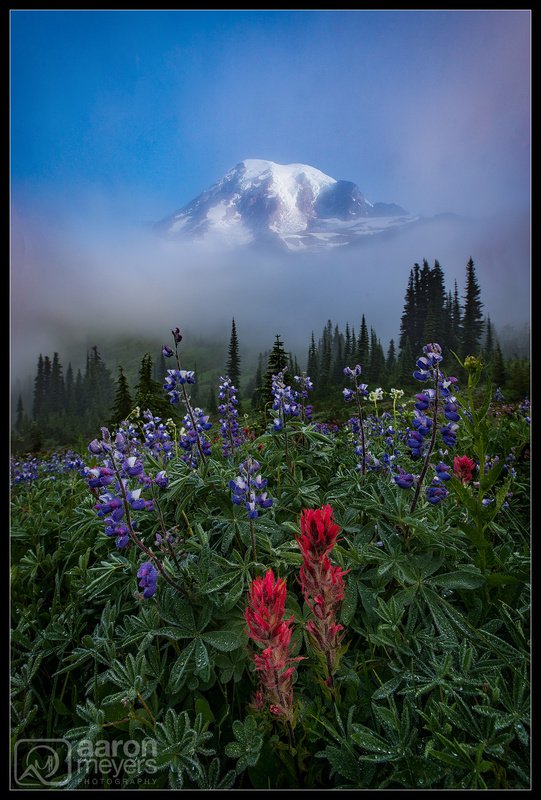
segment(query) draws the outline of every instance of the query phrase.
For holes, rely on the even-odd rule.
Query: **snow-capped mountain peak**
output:
[[[363,234],[374,233],[394,225],[413,220],[404,210],[396,206],[374,205],[367,200],[354,183],[333,178],[311,166],[299,163],[284,165],[261,159],[246,159],[227,172],[220,180],[178,212],[157,224],[159,232],[171,238],[196,238],[217,243],[242,244],[264,240],[282,244],[291,250],[342,245],[353,241]]]

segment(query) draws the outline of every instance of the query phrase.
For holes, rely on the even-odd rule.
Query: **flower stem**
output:
[[[363,420],[361,400],[358,391],[358,384],[357,379],[355,376],[356,400],[359,417],[359,422],[361,439],[362,457],[362,476],[366,475],[366,464],[365,441]]]
[[[120,489],[128,528],[130,533],[130,537],[139,549],[141,549],[152,561],[156,566],[162,576],[167,583],[186,597],[192,598],[194,596],[187,589],[171,579],[167,573],[161,561],[136,535],[131,518],[130,507],[122,478],[113,455],[111,453],[111,461]]]
[[[250,517],[249,522],[250,532],[253,561],[257,561],[256,541],[255,536],[255,531],[253,521]]]

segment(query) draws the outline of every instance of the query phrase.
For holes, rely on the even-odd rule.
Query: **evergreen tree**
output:
[[[352,352],[352,347],[350,327],[348,322],[346,322],[345,333],[344,351],[343,355],[344,365],[348,367]]]
[[[318,383],[319,375],[319,368],[318,370],[319,361],[318,350],[315,343],[315,341],[313,330],[311,336],[311,341],[308,353],[307,366],[307,373],[310,377],[315,387]]]
[[[427,304],[423,330],[423,345],[429,342],[436,342],[441,344],[446,347],[445,337],[446,331],[446,318],[445,314],[446,298],[444,282],[444,274],[439,262],[435,260],[433,269],[429,271],[427,279]]]
[[[65,406],[67,414],[72,414],[74,410],[74,384],[73,371],[72,366],[70,361],[66,372],[65,385]]]
[[[293,382],[294,377],[300,375],[301,370],[299,364],[296,354],[294,354],[289,356],[288,361],[289,381]]]
[[[320,359],[318,367],[318,395],[328,391],[331,381],[332,349],[332,323],[330,319],[323,331],[320,349]]]
[[[406,292],[403,312],[401,317],[399,347],[402,352],[408,340],[410,344],[414,341],[415,335],[415,298],[414,275],[414,270],[411,268]]]
[[[79,419],[86,413],[87,401],[84,389],[84,380],[80,369],[78,369],[74,386],[74,411]]]
[[[234,386],[239,390],[240,382],[240,363],[239,346],[235,322],[234,317],[232,321],[230,341],[228,351],[228,357],[226,365],[226,376],[230,378]],[[237,391],[237,396],[239,396],[239,391]]]
[[[375,330],[371,327],[370,334],[370,355],[367,373],[368,373],[368,381],[373,384],[377,384],[381,386],[384,381],[385,375],[385,357],[383,349],[380,342],[377,337]]]
[[[157,358],[154,365],[153,376],[154,380],[162,385],[163,385],[165,377],[167,373],[168,366],[165,358],[161,349]]]
[[[44,396],[44,361],[42,355],[40,354],[38,359],[37,372],[34,382],[33,413],[34,420],[37,420],[41,418],[43,412]]]
[[[392,382],[393,377],[396,370],[397,363],[395,346],[394,339],[391,339],[389,345],[386,361],[386,371],[388,378],[388,380]]]
[[[406,295],[404,299],[404,309],[400,321],[400,333],[399,346],[401,351],[405,346],[407,341],[412,342],[414,335],[415,299],[415,291],[413,281],[413,269],[410,269],[408,284],[406,291]]]
[[[480,300],[481,291],[476,277],[474,263],[470,256],[466,269],[466,283],[464,301],[464,308],[462,324],[462,356],[465,357],[469,355],[478,355],[479,345],[483,329],[483,319],[481,310],[483,305]]]
[[[341,385],[343,381],[343,372],[344,366],[346,366],[343,353],[345,345],[344,341],[344,337],[339,330],[338,325],[336,325],[333,337],[333,354],[332,381],[333,385]]]
[[[51,409],[51,397],[50,393],[51,385],[51,379],[52,365],[48,356],[45,356],[43,363],[43,396],[41,412],[41,417],[46,417],[49,413]]]
[[[263,381],[261,396],[262,405],[265,405],[272,400],[272,376],[283,370],[287,366],[288,354],[284,349],[283,343],[279,334],[277,333],[273,347],[269,355],[267,367]]]
[[[455,279],[452,308],[452,340],[454,344],[453,351],[458,354],[461,350],[462,334],[462,310],[460,302],[458,285]]]
[[[217,406],[216,393],[212,385],[209,389],[209,393],[207,402],[206,407],[206,412],[209,414],[217,414]]]
[[[405,344],[399,355],[397,362],[397,381],[402,388],[403,385],[410,386],[414,383],[413,375],[414,365],[414,354],[409,339],[406,340]]]
[[[17,405],[17,413],[15,425],[17,432],[21,433],[23,428],[24,422],[24,409],[22,397],[19,393]]]
[[[155,415],[162,417],[166,417],[170,415],[170,405],[166,398],[161,385],[152,378],[152,360],[151,356],[148,352],[142,359],[139,374],[139,381],[136,387],[134,402],[141,412],[149,410]]]
[[[446,295],[443,313],[443,330],[444,332],[440,344],[444,347],[447,352],[454,351],[456,352],[456,346],[453,340],[453,303],[452,294],[449,290]]]
[[[255,409],[260,409],[262,402],[263,378],[263,354],[260,352],[258,359],[258,365],[256,371],[254,383],[255,385],[251,400],[252,407]]]
[[[293,381],[293,376],[297,374],[296,370],[295,369],[295,363],[296,359],[294,357],[292,353],[289,353],[287,366],[288,366],[289,381]]]
[[[62,366],[60,362],[59,353],[54,352],[51,370],[50,387],[50,397],[49,406],[50,412],[58,414],[65,410],[65,390]]]
[[[83,383],[85,413],[88,421],[88,430],[91,431],[103,424],[103,419],[109,419],[114,392],[114,382],[98,350],[97,346],[93,346],[87,353],[87,363]]]
[[[363,313],[362,317],[359,335],[357,342],[356,361],[364,370],[367,370],[369,366],[370,348],[370,342],[368,330],[364,315]]]
[[[502,387],[505,385],[507,378],[507,372],[501,348],[498,340],[496,339],[494,347],[493,357],[492,358],[490,368],[492,384],[496,387]]]
[[[490,364],[494,353],[494,339],[493,326],[490,319],[490,316],[488,316],[486,322],[485,342],[484,343],[483,352],[485,363]]]
[[[113,401],[113,405],[110,423],[111,427],[118,425],[126,419],[132,410],[133,406],[128,384],[122,366],[118,367],[119,374],[115,396]]]
[[[431,340],[425,340],[425,326],[430,303],[431,283],[432,274],[430,268],[426,259],[423,259],[423,264],[418,276],[418,281],[416,303],[416,325],[415,352],[420,351],[424,345]]]

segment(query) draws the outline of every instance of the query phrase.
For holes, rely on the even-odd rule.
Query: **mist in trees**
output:
[[[485,364],[485,379],[504,391],[509,398],[519,399],[529,393],[529,360],[515,356],[507,357],[489,315],[483,316],[483,304],[474,262],[471,257],[467,262],[462,295],[455,279],[452,288],[446,288],[444,271],[437,259],[431,267],[426,260],[414,264],[409,273],[397,340],[391,339],[386,351],[367,314],[360,307],[357,320],[346,321],[344,329],[329,318],[319,333],[312,331],[304,352],[299,355],[287,349],[281,335],[276,334],[271,348],[259,354],[256,364],[241,369],[241,342],[234,317],[231,323],[229,342],[221,368],[217,361],[211,370],[212,358],[205,350],[203,331],[199,346],[207,368],[200,374],[196,361],[192,364],[198,380],[190,389],[193,404],[203,404],[207,413],[216,414],[216,393],[219,374],[230,377],[240,391],[241,403],[245,409],[262,410],[272,399],[272,375],[287,368],[288,383],[304,369],[315,386],[313,397],[321,414],[331,417],[343,415],[342,389],[345,385],[343,368],[361,364],[363,379],[371,388],[414,387],[412,374],[415,361],[426,342],[435,341],[442,344],[447,371],[462,378],[456,356],[479,355]],[[117,425],[136,408],[166,418],[178,412],[170,406],[163,391],[163,380],[168,366],[161,352],[153,359],[150,353],[145,353],[131,386],[123,366],[117,364],[118,378],[113,378],[96,345],[87,350],[84,371],[69,364],[65,370],[59,353],[39,354],[31,390],[17,395],[13,405],[12,437],[14,450],[27,450],[84,444],[98,433],[102,424]]]

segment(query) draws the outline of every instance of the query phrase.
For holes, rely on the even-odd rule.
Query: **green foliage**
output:
[[[388,474],[372,470],[361,476],[349,427],[330,434],[288,418],[289,456],[284,455],[283,436],[269,425],[229,460],[222,459],[217,441],[205,465],[192,470],[175,454],[166,465],[170,485],[155,493],[156,511],[141,512],[138,536],[156,553],[156,533],[173,530],[176,544],[162,560],[176,587],[159,577],[155,597],[141,600],[135,575],[143,557],[134,545],[118,552],[93,509],[96,500],[79,474],[47,474],[12,490],[12,748],[24,739],[65,739],[71,744],[63,766],[68,788],[179,789],[529,789],[530,707],[530,581],[528,424],[520,412],[491,403],[492,392],[481,390],[480,370],[472,363],[455,453],[469,455],[479,463],[478,488],[451,478],[448,499],[434,507],[423,498],[411,513],[411,492],[397,488]],[[344,650],[334,680],[334,696],[316,679],[318,666],[308,646],[305,626],[310,616],[297,580],[302,556],[296,543],[301,509],[318,507],[329,502],[342,532],[330,558],[348,572],[339,621],[345,628]],[[243,616],[249,582],[270,567],[288,582],[286,617],[294,616],[293,654],[305,656],[297,665],[294,687],[295,723],[292,732],[254,700],[258,682]],[[258,458],[274,504],[254,521],[258,561],[253,561],[246,509],[232,504],[229,483],[248,454]],[[371,419],[370,447],[378,457],[385,451],[385,437],[378,433],[379,420]],[[411,401],[395,408],[395,427],[401,431],[411,420]],[[146,455],[144,471],[153,476],[163,465]],[[400,464],[414,472],[418,465],[401,452]]]

